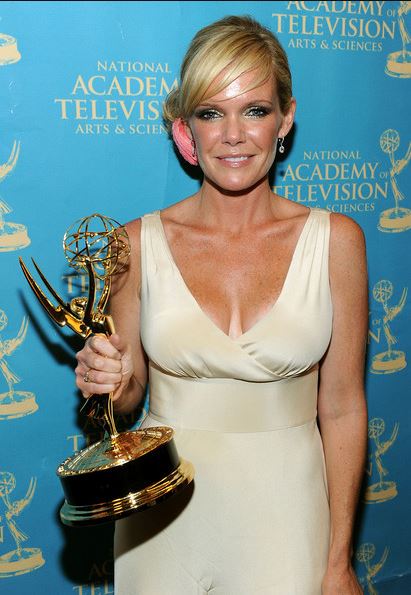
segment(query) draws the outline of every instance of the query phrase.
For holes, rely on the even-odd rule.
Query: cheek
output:
[[[268,129],[260,130],[254,130],[250,132],[249,137],[253,142],[257,146],[264,151],[268,152],[270,154],[275,153],[277,145],[277,139],[278,133],[277,128],[273,127]]]
[[[207,148],[211,147],[217,143],[220,139],[220,134],[217,127],[202,128],[200,127],[193,131],[193,135],[196,145],[198,151],[206,150]]]

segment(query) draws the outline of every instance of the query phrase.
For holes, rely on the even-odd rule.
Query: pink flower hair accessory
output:
[[[172,133],[173,139],[180,153],[184,159],[188,162],[193,165],[198,165],[198,161],[194,143],[189,137],[187,133],[185,124],[181,118],[177,118],[172,125]]]

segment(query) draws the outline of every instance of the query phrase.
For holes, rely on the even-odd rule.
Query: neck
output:
[[[264,223],[273,216],[273,201],[274,195],[271,191],[267,177],[254,186],[244,191],[238,192],[223,191],[208,180],[204,180],[203,184],[198,194],[198,214],[204,226],[218,228],[223,231],[228,231],[232,233],[240,233],[243,229]]]

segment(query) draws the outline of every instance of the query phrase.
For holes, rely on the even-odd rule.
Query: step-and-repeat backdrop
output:
[[[198,173],[179,162],[161,119],[162,101],[177,83],[180,61],[196,30],[227,14],[251,14],[278,35],[289,55],[298,107],[295,126],[273,176],[274,191],[297,202],[350,216],[362,226],[367,240],[369,275],[369,333],[366,384],[369,413],[369,447],[354,550],[355,567],[366,594],[403,594],[411,591],[410,514],[411,483],[409,470],[410,416],[411,299],[407,292],[410,281],[411,213],[411,130],[410,117],[411,51],[411,1],[263,2],[2,2],[0,8],[0,543],[0,589],[2,593],[36,595],[42,592],[84,595],[113,594],[112,525],[70,529],[59,522],[62,492],[55,470],[60,462],[98,437],[100,429],[80,412],[81,399],[74,385],[75,352],[81,343],[72,333],[56,326],[42,309],[23,278],[18,261],[20,255],[33,272],[32,256],[65,301],[83,294],[87,279],[67,266],[61,242],[67,228],[78,219],[98,211],[123,222],[177,201],[198,189]],[[127,428],[135,419],[120,420]]]

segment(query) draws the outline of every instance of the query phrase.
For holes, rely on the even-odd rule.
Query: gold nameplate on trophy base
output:
[[[63,523],[73,526],[89,525],[111,521],[148,508],[182,490],[193,480],[194,470],[190,463],[179,458],[173,439],[173,430],[168,427],[156,427],[118,433],[116,427],[113,412],[112,394],[91,396],[86,401],[88,415],[101,422],[106,431],[106,438],[78,452],[64,461],[56,470],[67,498],[59,514]],[[50,293],[58,303],[57,307],[49,300],[34,280],[21,258],[20,265],[33,292],[50,317],[60,326],[67,326],[84,339],[94,333],[104,333],[107,337],[115,332],[112,317],[104,312],[110,293],[112,277],[126,267],[130,249],[129,241],[125,228],[113,220],[98,214],[94,214],[76,223],[65,234],[63,244],[66,257],[70,265],[88,275],[88,295],[77,297],[66,303],[56,292],[33,260],[37,272]],[[97,281],[101,281],[99,291]]]

